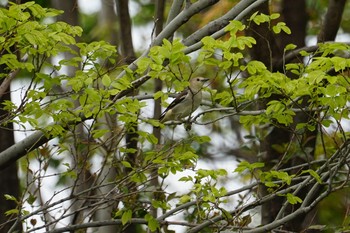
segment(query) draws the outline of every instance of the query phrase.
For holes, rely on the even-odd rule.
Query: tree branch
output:
[[[5,95],[7,90],[9,90],[9,85],[10,87],[11,82],[16,75],[18,74],[20,70],[18,69],[15,70],[9,73],[10,74],[5,77],[0,86],[0,99]]]
[[[117,13],[121,30],[120,29],[121,41],[121,53],[123,57],[125,60],[126,64],[129,64],[134,61],[136,57],[135,56],[132,38],[131,27],[132,29],[131,19],[129,13],[128,0],[117,0],[116,3]]]
[[[328,6],[326,15],[324,19],[325,19],[322,26],[321,30],[317,38],[317,41],[320,42],[330,41],[334,41],[338,31],[342,17],[346,0],[330,0]]]
[[[32,134],[28,136],[24,139],[8,148],[0,153],[0,170],[4,169],[6,167],[10,164],[14,162],[18,159],[47,142],[53,138],[47,138],[43,132],[41,131],[37,131]]]
[[[231,20],[238,16],[243,11],[256,1],[257,0],[242,0],[244,1],[239,1],[234,7],[223,16],[213,21],[212,21],[205,26],[189,36],[183,40],[183,44],[187,46],[193,45],[194,44],[198,42],[204,37],[210,35],[211,35],[216,32],[228,25],[230,20]]]
[[[208,7],[218,2],[220,0],[200,0],[192,4],[187,8],[186,8],[171,21],[155,39],[152,44],[152,46],[155,45],[159,45],[161,44],[163,39],[171,37],[176,30],[183,25],[193,16]]]
[[[170,9],[169,13],[166,23],[167,26],[181,11],[181,10],[184,0],[174,0]]]
[[[250,13],[251,13],[251,11],[262,4],[268,0],[255,0],[257,1],[253,1],[253,3],[242,10],[236,17],[232,18],[232,19],[237,20],[241,20]],[[197,40],[203,39],[204,35],[201,39],[200,36],[201,35],[195,36],[194,34],[196,33],[193,33],[193,38],[197,37],[196,40],[198,41],[198,42],[191,45],[190,43],[186,44],[185,45],[189,46],[185,49],[184,53],[187,54],[191,53],[199,49],[203,46],[202,42]],[[221,28],[221,29],[212,34],[211,35],[212,38],[217,39],[221,37],[227,33],[225,30],[225,28]],[[203,30],[202,34],[205,35]]]

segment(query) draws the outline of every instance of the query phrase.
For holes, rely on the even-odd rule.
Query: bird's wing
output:
[[[169,110],[174,108],[175,106],[183,101],[188,93],[188,90],[187,89],[179,93],[176,97],[164,111],[160,116],[160,120],[164,118],[165,115]]]

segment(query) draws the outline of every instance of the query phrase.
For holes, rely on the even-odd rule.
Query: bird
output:
[[[160,116],[159,120],[162,123],[173,120],[180,120],[188,116],[196,110],[199,106],[201,102],[202,98],[202,88],[205,82],[209,80],[208,78],[199,77],[195,77],[190,79],[189,83],[189,87],[177,95],[176,97],[164,111]]]

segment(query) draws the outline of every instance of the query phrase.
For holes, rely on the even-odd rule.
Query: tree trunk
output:
[[[13,222],[5,223],[14,216],[6,216],[5,213],[6,211],[17,208],[16,203],[13,201],[6,200],[4,196],[6,194],[13,196],[18,199],[20,198],[20,188],[18,176],[17,171],[17,163],[13,162],[7,167],[1,170],[0,171],[0,182],[1,186],[0,195],[0,232],[6,232],[10,229]],[[0,151],[3,151],[14,144],[13,125],[12,123],[8,123],[0,128]],[[0,100],[0,103],[6,100],[11,100],[11,95],[9,87],[6,92]],[[8,113],[0,106],[0,123],[3,118],[7,116]],[[21,232],[22,228],[21,224],[18,224],[15,229],[19,232]]]
[[[251,52],[252,59],[262,61],[272,72],[273,66],[273,61],[280,53],[275,37],[269,29],[269,25],[266,23],[260,25],[252,24],[251,25],[249,33],[256,39],[257,43],[253,48]],[[272,131],[265,138],[261,143],[261,150],[265,155],[258,159],[266,164],[265,165],[266,170],[270,170],[280,158],[282,156],[280,152],[274,150],[272,145],[285,143],[289,142],[290,138],[289,132],[281,128],[274,127]],[[261,214],[261,221],[262,225],[268,224],[274,220],[282,204],[283,199],[279,198],[278,200],[269,201],[262,205]],[[269,14],[269,3],[267,2],[258,7],[257,11],[264,14]],[[259,189],[259,195],[262,197],[268,194],[267,188],[265,186],[261,185]],[[261,103],[260,108],[264,109],[266,103]],[[271,97],[274,98],[279,98],[277,97]]]
[[[129,11],[129,0],[116,0],[117,16],[118,16],[120,32],[120,42],[121,54],[123,63],[127,64],[131,64],[135,60],[136,56],[134,50],[131,31],[132,25],[130,16]],[[127,160],[133,168],[137,162],[138,146],[138,132],[137,134],[138,126],[138,122],[134,122],[127,126],[127,132],[125,136],[126,144],[127,149],[134,149],[135,152],[131,152],[127,153]],[[138,227],[134,224],[130,224],[122,231],[125,233],[136,233]],[[130,184],[128,188],[130,193],[134,192],[137,189],[132,181]],[[136,95],[138,91],[136,89],[128,95],[131,96]],[[131,169],[126,168],[125,173],[127,174],[131,172]],[[135,206],[130,206],[133,210]],[[135,196],[134,198],[139,198]],[[132,205],[135,203],[130,203]]]
[[[279,63],[283,58],[283,50],[285,46],[291,43],[295,44],[299,48],[305,46],[306,28],[308,17],[307,17],[305,1],[301,0],[290,1],[286,0],[282,2],[282,19],[292,31],[293,35],[288,35],[283,33],[279,35],[275,35],[268,29],[268,25],[261,26],[252,25],[253,36],[257,39],[257,44],[252,51],[252,58],[263,61],[274,73],[278,68],[283,73],[282,67],[276,67],[274,63]],[[268,170],[281,161],[285,151],[277,151],[273,145],[281,145],[289,143],[299,136],[293,135],[292,130],[277,126],[269,126],[274,128],[268,133],[261,144],[261,149],[264,153],[261,159],[266,165],[266,170]],[[263,225],[273,222],[278,214],[285,200],[284,198],[277,198],[262,205],[261,215],[261,220]],[[284,229],[290,231],[299,231],[305,228],[304,220],[307,214],[300,216],[284,226]],[[303,135],[301,140],[309,140],[306,144],[300,142],[300,146],[310,147],[314,149],[316,141],[316,131],[312,132],[307,132]],[[299,159],[304,155],[295,155],[292,159],[282,162],[281,166],[286,167],[308,161],[308,158]],[[302,122],[308,122],[310,117],[303,113],[296,115],[296,124]],[[265,14],[269,14],[268,2],[260,7],[259,11]],[[261,196],[265,196],[268,192],[266,186],[261,186],[259,191]],[[274,95],[261,105],[265,108],[267,102],[281,98],[282,97]],[[308,190],[304,190],[297,195],[303,199]],[[292,75],[287,73],[290,78],[297,78]],[[293,211],[291,207],[288,211]]]

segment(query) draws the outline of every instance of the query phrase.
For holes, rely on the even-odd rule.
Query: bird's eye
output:
[[[199,77],[198,79],[197,77],[197,81],[200,81]]]

